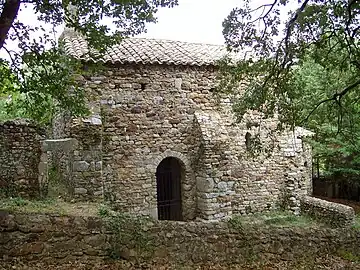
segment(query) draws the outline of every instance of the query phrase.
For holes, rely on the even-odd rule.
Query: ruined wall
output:
[[[234,117],[228,104],[222,104],[221,110],[209,112],[197,111],[195,117],[200,127],[204,142],[205,151],[201,159],[203,164],[197,171],[199,172],[197,180],[200,187],[199,203],[203,209],[204,218],[216,219],[234,214],[247,214],[276,208],[284,206],[288,209],[298,214],[300,210],[300,199],[302,195],[311,194],[311,151],[302,139],[307,132],[298,128],[293,132],[278,132],[276,118],[270,119],[264,119],[258,112],[250,112],[244,115],[243,120],[239,123],[234,124]]]
[[[32,197],[45,196],[49,195],[54,196],[60,196],[66,199],[71,200],[78,198],[80,193],[83,199],[90,200],[103,199],[103,186],[101,178],[101,126],[71,125],[73,133],[66,134],[73,137],[73,139],[68,138],[60,139],[50,139],[46,140],[45,131],[37,126],[34,122],[22,119],[20,120],[9,121],[0,124],[0,186],[2,195],[9,196]]]
[[[316,198],[308,196],[301,197],[301,210],[302,212],[318,219],[334,227],[348,227],[353,225],[355,221],[355,213],[352,207],[337,203],[331,202]]]
[[[101,123],[97,137],[102,143],[91,143],[91,149],[96,152],[95,157],[88,158],[91,153],[81,146],[76,154],[77,188],[77,199],[89,200],[100,195],[102,182],[104,197],[114,203],[118,209],[157,216],[156,177],[156,168],[165,157],[174,157],[181,163],[185,174],[182,184],[184,218],[188,220],[197,217],[208,219],[218,219],[230,216],[234,213],[245,214],[276,208],[284,204],[292,211],[299,212],[299,196],[310,193],[311,156],[308,148],[302,140],[302,134],[290,132],[286,134],[278,132],[276,119],[265,119],[255,112],[247,113],[241,123],[237,123],[231,109],[231,100],[227,98],[216,98],[213,94],[216,82],[216,69],[210,66],[194,67],[190,66],[140,65],[122,65],[103,68],[95,77],[83,78],[83,83],[87,90],[91,109]],[[80,142],[92,137],[85,127],[80,131],[73,130],[72,135]],[[93,120],[88,120],[89,124],[95,125]],[[247,135],[251,141],[249,146]]]
[[[50,166],[54,167],[61,183],[66,188],[66,194],[61,194],[65,199],[73,201],[103,201],[104,187],[102,177],[102,123],[99,114],[94,114],[88,117],[73,119],[65,113],[60,113],[55,116],[52,131],[52,137],[56,140],[71,138],[76,141],[76,148],[70,151],[63,151],[60,149],[50,149]],[[91,106],[92,97],[89,95],[87,99],[89,103],[89,108],[94,113]]]
[[[32,122],[25,120],[14,120],[0,123],[0,190],[9,196],[34,197],[38,196],[40,191],[39,178],[39,165],[41,157],[41,142],[44,138],[45,132]]]
[[[98,124],[94,124],[90,122],[82,121],[79,123],[73,123],[70,129],[70,137],[76,139],[77,143],[77,147],[73,154],[72,172],[71,191],[75,200],[95,201],[99,201],[103,200],[103,195],[104,187],[102,173],[102,126]]]
[[[335,255],[341,251],[355,258],[360,256],[360,247],[358,241],[360,234],[359,230],[349,228],[337,229],[310,227],[300,227],[248,226],[240,228],[234,227],[225,222],[176,222],[145,220],[140,225],[133,220],[121,219],[121,231],[117,231],[122,237],[116,238],[103,220],[97,217],[65,216],[33,214],[16,214],[0,211],[0,265],[14,258],[30,260],[44,260],[63,259],[67,262],[73,260],[104,258],[115,253],[128,260],[137,261],[165,260],[183,265],[190,266],[194,263],[243,263],[249,260],[289,260],[293,261],[297,259],[314,260],[318,257],[323,256]]]

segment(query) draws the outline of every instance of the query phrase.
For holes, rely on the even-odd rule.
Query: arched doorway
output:
[[[181,187],[181,180],[184,174],[183,169],[178,159],[171,157],[167,157],[161,161],[157,168],[156,172],[157,186],[157,196],[158,218],[160,220],[182,220],[182,210]]]

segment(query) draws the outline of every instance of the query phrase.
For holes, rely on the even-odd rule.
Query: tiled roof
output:
[[[196,43],[191,43],[176,41],[139,38],[126,38],[121,43],[108,48],[106,52],[98,61],[109,63],[119,63],[123,64],[127,63],[146,64],[164,64],[187,65],[194,65],[198,66],[207,65],[216,65],[217,61],[228,55],[228,53],[225,46]],[[65,31],[61,38],[64,42],[66,52],[76,58],[88,61],[96,61],[88,56],[89,50],[86,40],[84,38],[77,34]]]

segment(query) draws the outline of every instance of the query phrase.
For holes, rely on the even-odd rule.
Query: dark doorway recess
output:
[[[157,195],[158,217],[159,220],[182,220],[182,212],[181,189],[181,181],[183,174],[183,169],[178,159],[172,157],[168,157],[161,161],[157,168],[156,174],[157,184]]]

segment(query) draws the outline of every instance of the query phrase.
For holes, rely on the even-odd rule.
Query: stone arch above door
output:
[[[169,158],[173,158],[177,159],[182,166],[184,170],[184,177],[181,182],[182,206],[182,212],[183,220],[193,220],[196,216],[196,182],[194,173],[190,162],[186,156],[182,153],[170,150],[167,150],[162,153],[152,157],[152,159],[149,163],[151,164],[151,172],[154,177],[154,181],[156,181],[156,173],[158,166],[164,159]]]
[[[152,169],[155,173],[157,168],[157,167],[163,159],[167,158],[168,157],[172,157],[176,158],[182,163],[184,167],[186,172],[191,172],[191,165],[189,161],[186,156],[179,152],[174,151],[170,150],[167,150],[165,151],[159,155],[157,155],[153,158],[152,165]]]

